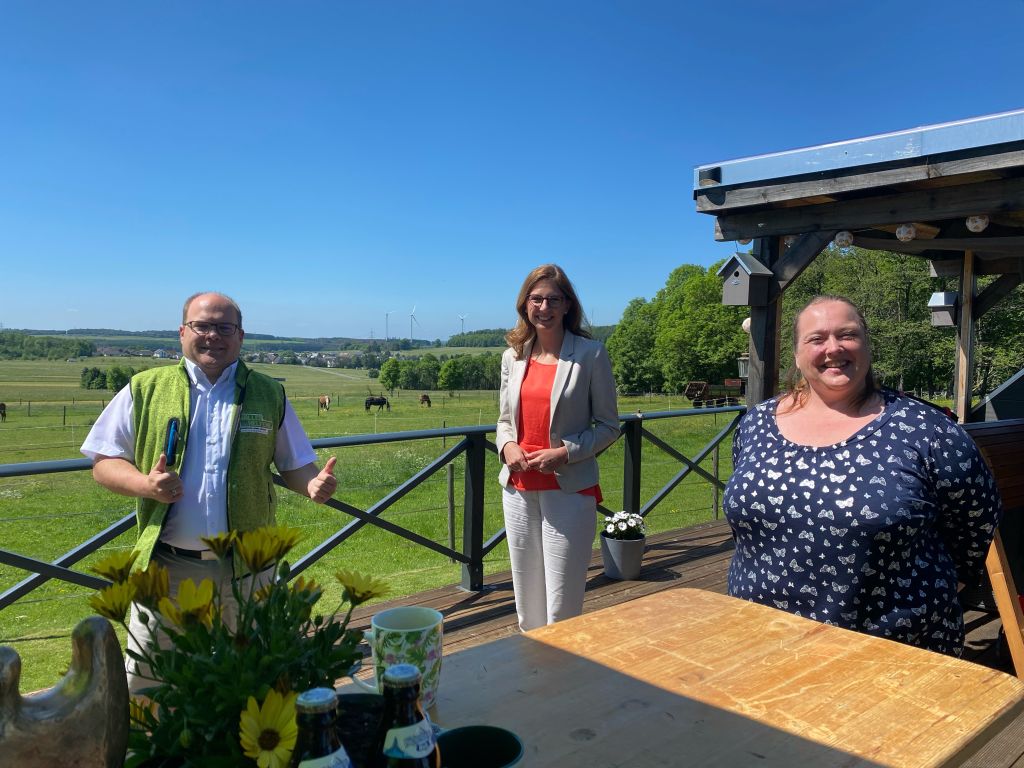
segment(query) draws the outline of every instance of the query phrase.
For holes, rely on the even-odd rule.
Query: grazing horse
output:
[[[420,395],[419,401],[420,405],[426,405],[429,409],[431,406],[431,400],[428,394],[425,393]]]
[[[318,406],[318,410],[329,411],[331,403],[331,399],[330,396],[325,394],[319,397]]]
[[[382,411],[386,407],[389,412],[391,410],[389,401],[386,397],[380,396],[370,396],[365,399],[365,410],[369,411],[372,405],[378,406],[378,411]]]
[[[1,402],[0,403],[0,422],[6,422],[6,404]]]

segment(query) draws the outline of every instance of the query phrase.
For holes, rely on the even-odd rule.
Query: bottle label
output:
[[[384,742],[383,753],[389,757],[402,758],[418,758],[430,755],[436,745],[433,730],[428,720],[424,719],[412,725],[388,729]]]
[[[344,748],[343,746],[330,755],[302,760],[299,764],[299,768],[351,768],[351,762]]]

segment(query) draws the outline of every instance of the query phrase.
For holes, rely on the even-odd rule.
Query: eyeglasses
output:
[[[544,296],[537,294],[530,294],[527,298],[530,304],[536,307],[541,307],[544,303],[546,301],[550,309],[558,309],[566,301],[565,297],[555,296]]]
[[[219,335],[225,337],[233,336],[239,329],[239,325],[232,323],[215,323],[195,321],[190,321],[183,324],[188,327],[195,333],[201,335],[209,335],[215,332]]]

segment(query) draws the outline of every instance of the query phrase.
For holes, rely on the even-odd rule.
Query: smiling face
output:
[[[223,336],[215,331],[209,334],[198,334],[184,324],[179,327],[179,332],[183,354],[201,368],[211,382],[215,382],[226,368],[238,360],[243,339],[244,333],[240,327],[231,336]],[[195,297],[189,305],[186,314],[186,322],[226,323],[239,324],[240,320],[232,302],[225,297],[215,293],[207,293]]]
[[[563,292],[556,281],[549,279],[542,279],[533,284],[527,294],[525,308],[528,322],[539,332],[548,331],[561,331],[563,327],[563,319],[570,308],[572,302]],[[539,305],[535,304],[533,300],[538,298],[550,299],[544,301]]]
[[[796,365],[813,392],[824,399],[831,400],[842,397],[856,396],[863,392],[871,361],[871,354],[864,324],[855,308],[843,301],[828,300],[807,306],[797,320],[794,351]]]

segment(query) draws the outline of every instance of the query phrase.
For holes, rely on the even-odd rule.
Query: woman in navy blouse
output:
[[[993,477],[970,437],[946,415],[931,406],[875,386],[866,321],[858,309],[846,298],[826,296],[814,298],[796,317],[793,334],[795,364],[787,392],[753,407],[739,424],[734,439],[734,470],[723,501],[737,543],[728,578],[730,594],[816,620],[948,654],[961,655],[964,641],[963,617],[957,594],[960,584],[980,572],[1002,510]]]

